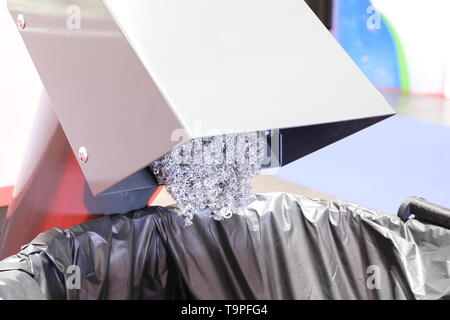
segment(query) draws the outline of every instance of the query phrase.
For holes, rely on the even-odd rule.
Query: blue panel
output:
[[[416,195],[450,208],[450,139],[450,127],[399,116],[395,116],[384,121],[295,162],[280,169],[279,177],[364,206],[374,210],[378,210],[388,213],[395,213],[403,200],[409,196]]]
[[[372,14],[367,13],[367,9],[371,6],[370,0],[335,0],[335,8],[334,27],[337,39],[346,51],[371,81],[376,86],[395,88],[401,88],[400,73],[398,62],[396,46],[386,23],[381,19],[380,29],[369,30],[367,26],[367,21]]]

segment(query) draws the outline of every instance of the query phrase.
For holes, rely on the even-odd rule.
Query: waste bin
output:
[[[149,207],[122,215],[108,216],[66,229],[55,229],[41,234],[17,254],[0,262],[0,297],[8,299],[280,299],[444,299],[450,297],[450,230],[431,222],[409,219],[378,213],[351,203],[311,199],[284,193],[256,194],[256,200],[229,219],[219,221],[211,220],[207,211],[196,214],[192,225],[186,226],[183,218],[174,213],[175,208]]]

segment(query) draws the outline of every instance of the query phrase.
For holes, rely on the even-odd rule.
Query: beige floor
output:
[[[380,91],[386,99],[396,110],[399,115],[405,116],[425,121],[446,125],[450,125],[450,99],[445,99],[434,97],[423,96],[411,94],[390,90],[380,90]]]
[[[313,198],[327,199],[331,200],[338,199],[330,195],[325,194],[318,191],[301,186],[278,178],[273,176],[267,175],[259,175],[254,178],[253,185],[254,190],[256,193],[279,192],[285,192],[293,194],[301,195]],[[175,203],[171,196],[164,189],[154,201],[153,205],[167,206]]]

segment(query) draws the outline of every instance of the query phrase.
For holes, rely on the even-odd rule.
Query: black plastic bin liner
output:
[[[41,234],[18,254],[0,262],[0,297],[8,299],[44,298],[49,299],[434,299],[447,298],[450,294],[450,230],[415,220],[403,222],[395,216],[381,215],[358,206],[338,201],[315,200],[281,193],[261,195],[238,215],[220,222],[210,219],[207,212],[197,214],[192,225],[185,228],[185,221],[168,208],[150,207],[123,215],[109,216],[64,230],[56,229]],[[73,288],[73,273],[68,272],[70,265],[78,266],[81,281],[79,287]]]

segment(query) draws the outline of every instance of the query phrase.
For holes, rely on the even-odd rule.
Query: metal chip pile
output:
[[[158,183],[166,185],[167,191],[176,200],[179,210],[178,214],[186,218],[186,225],[191,225],[194,214],[205,209],[209,210],[213,219],[218,220],[231,217],[239,208],[253,200],[251,180],[260,170],[265,158],[267,147],[266,137],[264,133],[254,132],[253,133],[233,134],[193,139],[184,144],[177,147],[150,166],[158,180]]]

